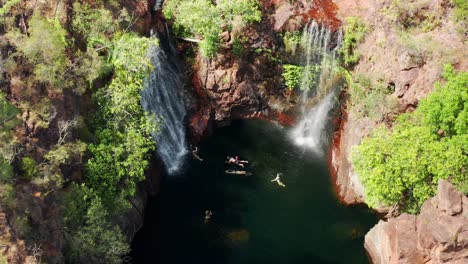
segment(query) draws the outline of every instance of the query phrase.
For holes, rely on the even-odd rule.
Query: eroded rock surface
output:
[[[459,191],[451,184],[444,180],[440,180],[438,184],[438,194],[434,197],[427,200],[423,205],[419,215],[404,214],[394,218],[390,218],[387,222],[381,221],[369,231],[365,237],[365,246],[374,264],[408,263],[447,263],[460,264],[468,262],[468,198]]]
[[[429,31],[421,30],[408,31],[407,35],[402,35],[400,30],[385,11],[391,4],[390,0],[375,1],[365,0],[335,0],[338,7],[337,15],[342,21],[351,16],[357,17],[367,25],[367,31],[363,40],[358,46],[356,52],[360,54],[360,60],[351,72],[355,80],[361,75],[375,83],[381,83],[391,91],[391,95],[396,103],[393,108],[382,111],[380,118],[371,119],[355,113],[348,107],[342,112],[347,115],[342,118],[343,123],[336,133],[331,156],[331,166],[336,176],[336,182],[342,199],[347,203],[361,203],[365,201],[364,195],[365,191],[352,165],[351,159],[351,151],[353,147],[359,144],[364,137],[368,135],[372,129],[384,123],[390,128],[395,116],[401,113],[413,111],[417,106],[420,100],[427,96],[433,89],[435,83],[440,80],[444,63],[450,63],[454,65],[460,70],[468,70],[468,64],[466,52],[468,46],[462,35],[458,32],[456,26],[450,18],[452,9],[447,8],[446,1],[441,0],[424,2],[420,8],[424,12],[430,12],[441,15],[441,23]],[[352,98],[348,105],[353,105]],[[384,211],[385,207],[378,210]]]

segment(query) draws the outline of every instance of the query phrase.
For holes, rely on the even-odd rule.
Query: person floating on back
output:
[[[235,158],[228,156],[227,159],[226,163],[231,164],[237,165],[238,166],[244,168],[244,164],[246,164],[249,162],[245,160],[239,160],[238,156],[235,157]]]
[[[271,182],[275,182],[276,181],[278,185],[282,187],[286,187],[286,185],[281,181],[280,176],[282,174],[278,173],[277,172],[276,178],[272,180],[271,181]]]
[[[193,157],[197,159],[202,162],[204,160],[202,159],[198,156],[198,149],[196,146],[192,151],[192,153]]]
[[[206,210],[205,213],[205,219],[204,217],[205,223],[206,223],[210,221],[213,215],[213,212],[209,210]]]

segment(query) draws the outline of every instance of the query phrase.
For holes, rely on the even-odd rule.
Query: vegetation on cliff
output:
[[[397,206],[405,211],[414,213],[418,211],[424,201],[435,194],[438,179],[448,179],[457,185],[463,192],[468,193],[468,177],[467,173],[468,157],[468,92],[468,72],[455,72],[452,66],[448,65],[444,71],[445,85],[437,84],[434,91],[427,98],[423,99],[415,112],[400,116],[390,132],[383,126],[376,130],[357,147],[353,157],[355,168],[359,174],[366,190],[366,201],[371,207],[388,206]]]
[[[217,53],[219,48],[222,44],[221,33],[225,31],[234,33],[233,38],[242,36],[242,31],[245,27],[254,22],[258,22],[262,19],[258,1],[244,0],[224,0],[216,1],[216,4],[208,0],[197,0],[193,1],[181,0],[168,1],[164,9],[165,18],[174,20],[174,28],[181,37],[194,37],[201,38],[199,46],[202,55],[207,58],[213,58]]]
[[[144,88],[145,79],[152,67],[147,51],[156,44],[156,40],[139,36],[129,30],[137,21],[119,1],[86,1],[67,4],[60,1],[50,1],[33,4],[29,1],[0,1],[0,44],[0,83],[2,88],[0,92],[0,183],[2,211],[7,213],[15,235],[10,242],[15,243],[17,238],[26,242],[28,252],[34,252],[34,258],[45,260],[59,256],[40,250],[42,245],[66,238],[65,257],[69,262],[118,263],[129,248],[124,235],[114,220],[130,205],[128,199],[135,195],[137,183],[143,180],[154,145],[150,133],[156,129],[153,117],[146,116],[140,104],[140,90]],[[38,211],[38,199],[48,206],[40,205],[39,210],[44,210],[39,217],[32,214]],[[49,217],[42,220],[42,215]]]

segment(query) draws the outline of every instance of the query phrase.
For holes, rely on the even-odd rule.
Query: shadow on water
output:
[[[161,194],[149,201],[144,227],[136,236],[132,244],[131,263],[297,263],[368,263],[363,246],[364,235],[377,221],[377,217],[365,207],[347,207],[338,203],[333,191],[325,159],[293,145],[287,135],[287,130],[265,122],[255,121],[239,121],[228,127],[217,130],[211,139],[199,147],[199,153],[205,162],[191,161],[182,175],[168,178],[163,184]],[[224,161],[227,155],[237,155],[250,161],[249,169],[254,174],[248,177],[224,174],[227,167]],[[287,185],[285,189],[270,181],[279,172],[283,173],[282,181]],[[204,210],[214,211],[213,218],[206,224],[204,220]]]

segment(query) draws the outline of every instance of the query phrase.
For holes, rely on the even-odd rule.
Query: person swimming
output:
[[[210,221],[213,215],[213,212],[210,210],[206,210],[205,213],[205,219],[204,217],[205,223],[206,223]]]
[[[286,187],[286,185],[282,182],[280,178],[281,174],[282,173],[277,173],[276,178],[270,181],[273,182],[277,182],[278,185],[282,187]]]
[[[245,160],[239,160],[238,156],[234,157],[236,158],[228,156],[227,159],[226,163],[231,164],[237,165],[238,166],[244,168],[244,164],[246,164],[249,162]]]
[[[198,149],[199,148],[195,147],[194,148],[192,151],[192,153],[193,157],[197,159],[202,162],[204,160],[202,159],[198,156]]]

